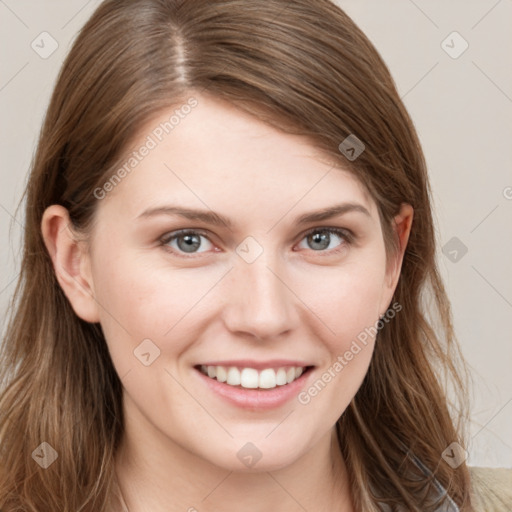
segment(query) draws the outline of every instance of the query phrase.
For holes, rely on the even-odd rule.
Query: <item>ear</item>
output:
[[[89,253],[85,242],[79,240],[73,230],[67,209],[59,205],[52,205],[46,209],[42,217],[41,228],[43,239],[52,261],[57,280],[75,312],[81,319],[93,323],[99,322],[98,304],[94,297],[94,292]]]
[[[410,204],[402,203],[399,213],[394,217],[393,224],[394,234],[398,242],[398,247],[396,252],[388,263],[386,271],[385,281],[383,286],[381,303],[380,308],[380,317],[384,315],[389,307],[399,279],[404,255],[407,245],[413,221],[414,210]]]

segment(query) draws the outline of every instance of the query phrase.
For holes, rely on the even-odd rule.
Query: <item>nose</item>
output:
[[[233,334],[249,336],[261,340],[273,339],[293,330],[297,327],[299,315],[295,304],[297,300],[290,286],[286,281],[286,274],[283,270],[283,265],[279,265],[276,258],[270,257],[269,252],[265,251],[254,262],[248,263],[240,259],[236,261],[234,269],[230,272],[224,289],[223,312],[225,325]]]

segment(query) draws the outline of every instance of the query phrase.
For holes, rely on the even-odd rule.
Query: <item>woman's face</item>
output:
[[[118,183],[103,188],[110,191],[99,202],[86,273],[94,298],[91,304],[102,327],[114,364],[123,385],[127,428],[144,439],[157,439],[165,446],[177,446],[218,466],[238,471],[251,467],[268,470],[287,466],[326,437],[357,391],[367,371],[374,345],[375,324],[389,307],[400,268],[386,274],[384,242],[376,206],[352,174],[328,164],[304,138],[283,134],[224,103],[196,94],[197,104],[170,129],[166,124],[175,109],[163,112],[160,117],[141,130],[130,172]],[[348,204],[345,213],[320,218],[318,212]]]

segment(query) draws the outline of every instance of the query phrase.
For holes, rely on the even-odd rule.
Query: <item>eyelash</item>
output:
[[[344,249],[347,245],[351,245],[355,239],[355,235],[350,230],[341,228],[331,227],[317,227],[309,230],[303,234],[300,240],[301,241],[305,238],[315,233],[333,233],[341,238],[345,242],[333,249],[327,250],[311,251],[321,253],[326,253],[330,255],[336,254]],[[180,237],[191,234],[196,235],[200,235],[208,239],[212,243],[205,231],[192,229],[183,229],[166,234],[159,240],[160,244],[164,250],[180,257],[190,259],[198,256],[203,253],[190,253],[187,257],[187,253],[179,252],[170,248],[167,244]]]

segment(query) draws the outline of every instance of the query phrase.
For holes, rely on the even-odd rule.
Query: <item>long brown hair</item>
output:
[[[353,172],[366,187],[378,206],[388,259],[396,249],[392,220],[403,202],[413,205],[415,216],[394,300],[403,307],[399,314],[379,331],[374,355],[363,383],[337,425],[340,449],[347,464],[356,510],[377,511],[385,503],[394,511],[400,506],[415,511],[435,510],[425,499],[436,478],[462,510],[470,510],[468,467],[463,463],[454,470],[441,456],[452,441],[463,445],[468,407],[465,388],[467,375],[452,326],[450,305],[436,266],[436,244],[426,164],[416,132],[386,66],[369,40],[340,8],[326,0],[105,0],[78,35],[63,66],[46,115],[24,197],[26,201],[23,258],[1,354],[0,437],[0,505],[4,511],[66,510],[99,512],[109,510],[115,494],[114,459],[123,432],[122,385],[112,363],[100,325],[88,323],[77,317],[58,283],[41,234],[41,218],[48,205],[59,204],[67,208],[75,231],[86,236],[93,224],[98,199],[93,192],[109,180],[137,132],[163,109],[182,104],[193,90],[224,99],[282,131],[305,135],[335,163]],[[366,145],[356,160],[345,157],[338,147],[351,134]],[[59,456],[46,470],[36,463],[37,456],[52,456],[51,446]],[[415,460],[420,461],[431,474],[421,472]],[[449,388],[453,403],[446,396]]]

